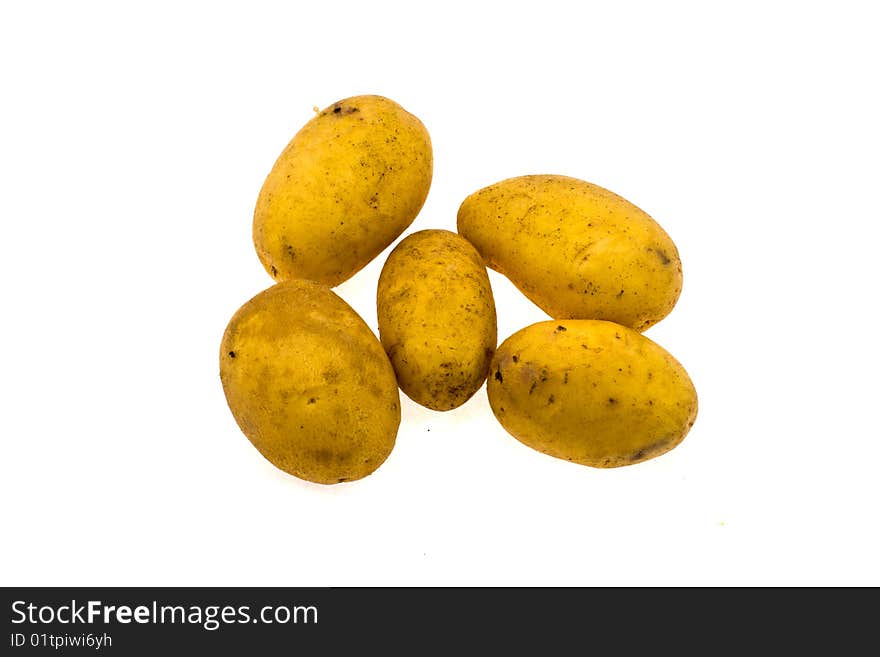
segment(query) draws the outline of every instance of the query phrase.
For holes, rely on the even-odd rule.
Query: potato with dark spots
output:
[[[559,319],[596,319],[612,321],[642,331],[664,318],[673,308],[682,289],[682,269],[676,246],[657,222],[636,206],[606,189],[578,179],[554,175],[530,175],[505,180],[480,190],[465,199],[458,212],[458,232],[474,245],[491,268],[508,277],[515,286],[551,317]]]
[[[371,474],[385,461],[394,446],[400,419],[400,399],[393,369],[379,341],[353,309],[327,287],[314,282],[293,280],[279,283],[255,296],[238,310],[225,330],[220,349],[220,375],[227,402],[240,428],[260,453],[277,467],[301,479],[326,484],[357,480]]]
[[[695,421],[698,405],[696,391],[686,371],[667,351],[635,330],[611,322],[596,320],[542,321],[518,331],[499,346],[493,359],[487,390],[491,408],[504,428],[525,445],[554,457],[593,467],[608,468],[634,464],[660,455],[676,447],[684,438]]]
[[[414,220],[425,201],[432,179],[433,163],[430,136],[420,120],[389,99],[379,96],[369,95],[349,98],[333,104],[317,114],[297,133],[276,161],[260,192],[254,213],[253,238],[258,255],[265,268],[276,281],[299,278],[317,281],[333,287],[353,276],[396,239]]]
[[[401,389],[414,401],[430,409],[441,411],[453,409],[463,404],[481,387],[486,377],[497,340],[495,305],[488,275],[479,253],[461,236],[446,230],[424,230],[408,236],[390,254],[380,275],[377,296],[377,305],[380,339],[391,360]]]

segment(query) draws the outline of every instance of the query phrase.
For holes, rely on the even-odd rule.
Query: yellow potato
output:
[[[426,199],[432,178],[432,150],[429,135],[422,123],[396,103],[382,96],[357,96],[337,102],[317,114],[294,137],[279,157],[264,183],[256,205],[253,226],[253,240],[261,262],[275,281],[298,278],[317,281],[332,287],[348,279],[367,264],[398,237],[413,221]]]
[[[400,419],[400,400],[393,369],[378,340],[357,313],[327,287],[310,281],[292,280],[271,287],[252,298],[233,316],[221,341],[220,374],[227,402],[240,428],[262,455],[282,470],[303,479],[324,484],[356,480],[372,473],[385,461],[394,446]]]
[[[636,331],[607,321],[583,320],[555,320],[534,324],[514,334],[499,346],[492,363],[487,388],[491,408],[504,428],[524,444],[548,455],[585,465],[604,468],[634,464],[663,454],[679,444],[695,421],[698,405],[696,391],[684,368],[664,349]]]
[[[401,389],[414,401],[429,408],[442,411],[456,408],[466,401],[479,389],[486,377],[497,339],[496,316],[491,286],[481,257],[471,244],[457,234],[443,230],[424,230],[408,236],[389,255],[379,279],[377,302],[380,339],[392,362]]]
[[[490,267],[506,276],[530,299],[553,318],[603,319],[625,325],[641,331],[658,322],[670,312],[678,298],[682,287],[681,264],[676,246],[660,226],[647,214],[624,199],[598,186],[573,178],[551,175],[531,175],[505,180],[475,192],[463,202],[458,213],[458,231],[474,245]]]

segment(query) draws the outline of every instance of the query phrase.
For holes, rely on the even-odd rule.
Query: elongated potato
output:
[[[391,360],[401,389],[417,403],[435,410],[450,410],[464,403],[479,389],[486,377],[497,340],[496,313],[489,278],[479,253],[463,237],[445,230],[424,230],[408,236],[389,255],[379,279],[377,302],[380,339]]]
[[[682,287],[682,270],[676,246],[660,226],[647,214],[626,200],[603,188],[574,178],[551,175],[531,175],[505,180],[480,190],[463,201],[458,213],[458,231],[476,247],[490,267],[505,275],[531,300],[553,318],[607,319],[641,331],[658,322],[670,312],[678,298]]]
[[[400,419],[400,401],[394,372],[377,338],[354,310],[328,288],[315,282],[292,280],[272,286],[244,304],[232,318],[221,341],[220,374],[227,402],[242,431],[265,458],[282,470],[302,479],[324,484],[355,480],[370,474],[384,462],[394,446]]]
[[[584,465],[606,468],[638,463],[669,451],[681,442],[695,421],[698,406],[696,391],[684,368],[665,350],[638,332],[610,322],[587,320],[557,320],[534,324],[514,334],[500,345],[493,360],[487,386],[491,408],[504,428],[524,444],[549,455]]]
[[[395,102],[380,96],[357,96],[337,102],[317,114],[294,137],[279,157],[265,181],[256,204],[253,226],[253,239],[259,258],[275,281],[297,278],[313,280],[332,287],[348,279],[367,264],[398,237],[413,221],[424,203],[431,183],[433,166],[431,140],[423,124]]]

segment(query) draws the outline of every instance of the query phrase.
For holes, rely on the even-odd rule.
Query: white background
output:
[[[3,298],[0,345],[2,417],[0,582],[6,585],[876,585],[880,583],[877,282],[880,159],[877,20],[869,3],[438,3],[336,2],[298,3],[4,3],[0,12],[0,276]],[[317,107],[363,92],[387,95],[421,118],[433,137],[436,174],[426,205],[408,232],[431,227],[454,228],[458,204],[472,191],[508,176],[539,172],[571,175],[608,187],[651,213],[675,239],[683,259],[685,287],[675,312],[647,333],[686,365],[700,393],[700,415],[690,435],[677,449],[645,464],[607,471],[579,467],[532,451],[506,434],[491,414],[483,389],[456,412],[432,413],[405,399],[396,449],[380,469],[362,481],[330,487],[305,483],[272,468],[243,437],[226,406],[218,375],[218,344],[230,315],[269,282],[250,244],[252,210],[261,184],[281,149]],[[492,273],[501,339],[544,316],[504,279]],[[387,252],[337,291],[375,328],[374,288]]]

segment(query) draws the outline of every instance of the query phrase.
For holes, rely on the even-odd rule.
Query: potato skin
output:
[[[333,104],[317,114],[295,135],[275,163],[260,192],[254,213],[253,238],[257,253],[266,270],[276,281],[299,278],[317,281],[333,287],[348,279],[367,264],[398,237],[413,221],[425,201],[432,179],[433,163],[430,137],[423,124],[395,102],[380,96],[369,95],[349,98]]]
[[[293,280],[277,284],[253,297],[234,314],[222,338],[220,354],[220,375],[227,402],[242,431],[265,458],[281,469],[304,480],[325,484],[356,480],[370,474],[384,462],[394,447],[400,419],[400,400],[394,373],[378,340],[356,312],[328,288],[314,282]]]
[[[629,202],[606,189],[578,179],[554,175],[530,175],[505,180],[480,190],[465,199],[458,212],[458,231],[476,247],[490,267],[505,275],[531,300],[550,316],[559,319],[601,319],[615,322],[641,331],[658,322],[671,311],[682,290],[682,270],[677,248],[671,239],[651,217]]]
[[[390,254],[380,275],[377,294],[377,309],[381,342],[391,360],[401,389],[414,401],[430,409],[441,411],[454,409],[468,400],[483,385],[497,341],[497,327],[494,300],[488,275],[480,255],[472,245],[459,235],[446,230],[424,230],[408,236]]]
[[[492,363],[487,388],[491,408],[504,428],[527,446],[552,456],[588,466],[607,468],[633,464],[661,455],[679,444],[695,421],[698,407],[696,391],[684,368],[664,349],[636,331],[607,321],[589,320],[555,320],[534,324],[515,333],[499,346]]]

